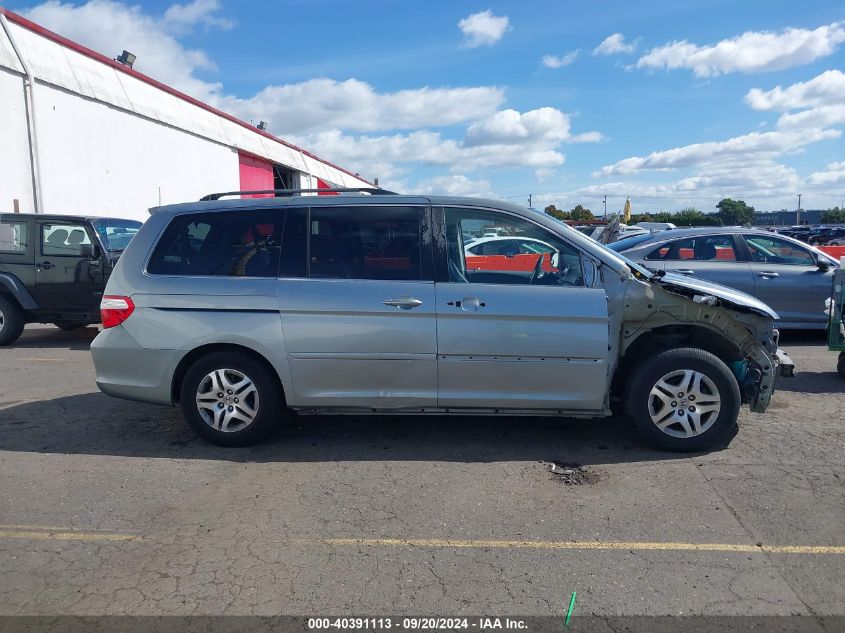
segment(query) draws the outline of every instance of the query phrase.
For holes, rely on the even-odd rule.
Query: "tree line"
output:
[[[744,201],[725,198],[716,205],[717,213],[706,213],[693,207],[689,207],[676,212],[660,212],[632,213],[630,224],[636,224],[640,222],[671,222],[678,226],[733,226],[751,224],[755,211],[754,207],[747,205]],[[591,210],[579,204],[568,211],[557,209],[553,204],[545,207],[545,212],[558,220],[585,221],[592,221],[597,219]],[[821,223],[845,223],[845,209],[835,207],[821,213]]]
[[[716,205],[717,213],[706,213],[693,207],[689,207],[676,212],[632,213],[630,223],[635,224],[639,222],[671,222],[678,226],[706,226],[739,225],[750,224],[755,212],[754,207],[747,205],[744,201],[725,198]],[[591,210],[579,204],[569,211],[558,209],[553,204],[546,207],[545,212],[558,220],[591,221],[596,219]]]

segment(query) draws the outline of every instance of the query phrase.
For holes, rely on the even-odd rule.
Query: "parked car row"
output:
[[[813,246],[824,246],[828,245],[833,246],[845,245],[845,226],[824,227],[798,226],[787,229],[782,229],[777,231],[779,234],[794,238],[807,243]]]

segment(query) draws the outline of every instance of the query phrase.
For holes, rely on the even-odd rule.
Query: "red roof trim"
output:
[[[45,28],[7,9],[0,7],[0,13],[6,16],[8,20],[72,50],[111,67],[168,93],[180,99],[239,125],[251,131],[288,147],[331,167],[370,184],[367,180],[346,169],[319,157],[308,151],[266,132],[259,130],[253,126],[227,113],[213,107],[105,56]]]

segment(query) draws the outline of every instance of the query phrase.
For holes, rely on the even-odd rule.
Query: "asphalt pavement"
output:
[[[845,428],[845,383],[835,372],[836,358],[818,334],[786,334],[783,344],[796,364],[796,378],[783,380],[767,414],[741,413],[739,432],[727,449],[707,454],[679,455],[652,450],[620,419],[578,420],[520,417],[297,417],[263,445],[242,449],[220,449],[197,440],[175,409],[113,399],[97,392],[88,348],[96,328],[69,333],[45,326],[29,326],[18,343],[0,351],[0,615],[298,615],[461,614],[562,616],[577,591],[577,615],[628,616],[654,615],[845,616]]]

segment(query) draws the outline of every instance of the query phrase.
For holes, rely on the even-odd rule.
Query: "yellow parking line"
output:
[[[93,541],[126,541],[141,540],[140,536],[132,534],[120,533],[96,532],[49,528],[36,528],[32,526],[25,526],[30,529],[25,529],[22,525],[21,528],[0,528],[0,539],[6,538],[11,539],[48,540]]]
[[[447,539],[329,538],[320,540],[319,543],[336,546],[401,546],[439,548],[484,548],[529,549],[595,550],[706,551],[743,553],[752,552],[763,552],[777,554],[845,554],[845,546],[830,546],[770,545],[714,543],[656,542],[589,541],[535,541],[513,540],[451,540]]]

